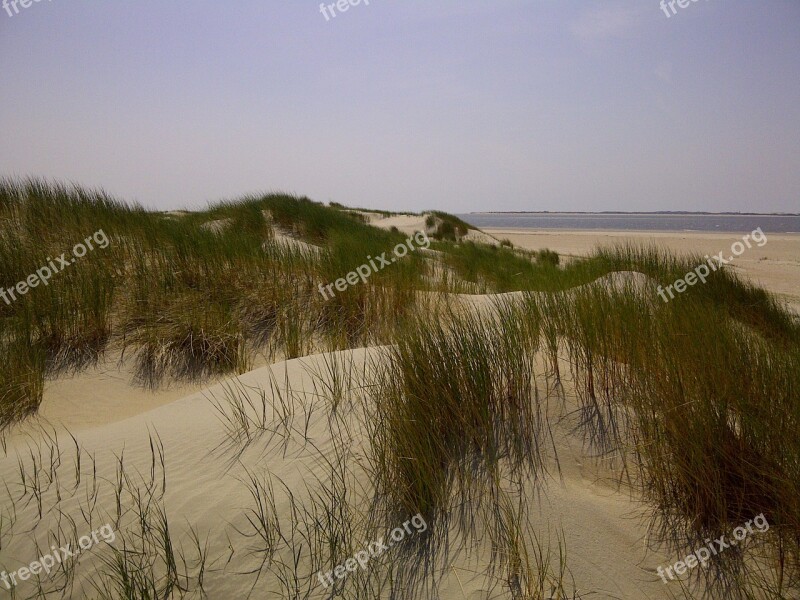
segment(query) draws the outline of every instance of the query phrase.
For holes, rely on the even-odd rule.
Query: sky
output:
[[[326,202],[390,210],[503,211],[652,211],[663,210],[800,212],[800,0],[701,0],[662,9],[658,0],[371,0],[332,15],[313,0],[45,0],[0,11],[0,176],[33,176],[78,183],[154,209],[201,208],[212,202],[267,191],[286,191]]]

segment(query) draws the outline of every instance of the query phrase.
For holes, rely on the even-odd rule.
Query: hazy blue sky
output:
[[[11,17],[0,11],[0,175],[36,175],[105,188],[115,196],[160,208],[193,207],[255,191],[281,189],[319,200],[399,210],[438,207],[455,213],[476,210],[711,210],[800,211],[800,0],[699,0],[667,19],[657,0],[371,0],[327,21],[313,0],[96,0],[43,0]]]

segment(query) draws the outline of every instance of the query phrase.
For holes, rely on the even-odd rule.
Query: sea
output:
[[[457,215],[464,221],[479,228],[505,228],[587,230],[635,230],[681,232],[749,232],[759,228],[766,233],[800,233],[800,215],[730,214],[685,213],[675,214],[630,213],[471,213]]]

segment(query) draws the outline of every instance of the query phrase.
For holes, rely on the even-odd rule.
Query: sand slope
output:
[[[167,482],[163,503],[175,526],[174,535],[187,534],[186,523],[191,523],[208,538],[210,558],[218,568],[206,574],[206,589],[210,598],[245,597],[255,577],[238,574],[256,567],[259,561],[247,552],[253,542],[236,532],[248,530],[246,516],[253,503],[245,483],[251,473],[266,476],[267,471],[300,499],[306,498],[315,478],[326,478],[325,460],[339,445],[353,476],[364,488],[351,498],[355,515],[372,490],[362,462],[368,441],[358,435],[343,440],[337,437],[327,401],[314,395],[314,371],[324,371],[324,356],[297,359],[258,369],[238,378],[241,385],[270,390],[272,382],[285,391],[287,385],[297,391],[293,418],[281,425],[281,409],[269,417],[276,433],[258,438],[235,460],[239,447],[227,447],[224,429],[209,399],[224,399],[226,382],[131,418],[81,431],[76,436],[85,453],[96,455],[98,479],[107,479],[94,512],[94,524],[114,521],[115,456],[124,456],[125,472],[149,474],[151,465],[150,437],[156,434],[163,444]],[[646,554],[640,507],[603,480],[611,474],[599,470],[583,452],[581,441],[571,433],[569,421],[553,419],[561,468],[561,479],[555,470],[541,489],[531,484],[529,499],[536,528],[555,537],[559,527],[564,529],[568,563],[579,591],[603,598],[663,598],[666,588],[653,572],[656,565],[669,563],[667,556]],[[55,499],[55,483],[44,494],[45,516],[39,521],[34,503],[25,508],[17,499],[15,535],[4,542],[0,563],[5,570],[14,570],[39,557],[24,530],[35,524],[34,532],[41,541],[56,524],[55,506],[75,519],[79,537],[91,529],[80,516],[81,489],[71,497],[74,448],[63,433],[59,443],[64,458],[59,473],[62,501]],[[464,553],[439,575],[446,576],[439,589],[442,598],[485,597],[485,590],[494,583],[498,597],[506,597],[501,584],[482,573],[490,550],[478,543],[468,556]],[[12,491],[18,489],[18,454],[30,469],[29,448],[33,442],[21,432],[36,430],[32,424],[20,429],[9,441],[8,455],[0,461],[0,472]],[[97,548],[87,553],[78,570],[76,598],[90,585],[100,559],[109,549]],[[368,358],[379,358],[380,348],[344,352],[353,359],[354,370],[361,371]],[[289,502],[284,498],[278,504],[279,522],[292,522]],[[265,573],[259,586],[277,586],[275,578]],[[314,584],[311,597],[324,597],[323,589]],[[117,545],[129,523],[121,522]],[[3,499],[4,508],[9,509],[9,499]],[[554,415],[565,412],[567,407],[556,410]]]
[[[333,492],[339,469],[347,473],[339,517],[351,529],[350,552],[356,552],[400,523],[367,518],[374,493],[368,460],[370,440],[363,423],[370,410],[370,367],[384,359],[380,347],[306,357],[266,366],[199,391],[176,389],[149,396],[126,388],[125,376],[99,371],[49,385],[41,419],[17,428],[6,441],[6,451],[0,459],[0,476],[8,489],[0,494],[0,568],[14,572],[43,554],[31,542],[37,540],[40,548],[78,538],[102,524],[113,523],[118,536],[112,547],[136,547],[142,497],[152,517],[161,506],[169,519],[171,535],[182,548],[191,574],[196,561],[190,540],[193,531],[207,547],[204,586],[209,598],[253,598],[328,597],[315,575],[323,565],[310,563],[309,544],[326,545],[330,530],[316,521],[326,512],[317,499]],[[550,549],[557,569],[559,536],[563,534],[566,562],[575,591],[583,598],[668,598],[678,584],[664,585],[655,573],[656,566],[672,563],[677,558],[647,549],[646,509],[613,485],[614,474],[584,446],[573,417],[577,402],[568,380],[563,391],[546,399],[554,449],[548,460],[546,477],[525,482],[524,502],[541,543]],[[450,524],[449,556],[437,555],[426,578],[400,583],[408,598],[512,598],[502,572],[488,573],[493,548],[478,523],[474,539],[465,539],[455,521]],[[388,597],[386,578],[421,572],[412,544],[391,551],[354,576],[374,590],[372,597]],[[100,543],[80,557],[69,597],[91,597],[102,582],[103,563],[112,557],[110,546]],[[274,508],[267,502],[266,513],[284,532],[270,561],[265,562],[265,543],[251,523],[258,514],[251,480],[274,491]],[[263,415],[266,431],[247,439],[227,436],[224,414],[233,414],[226,397],[251,398],[256,409],[244,411],[257,421]],[[332,364],[348,371],[348,400],[334,412],[325,392]],[[461,301],[482,311],[490,310],[492,296],[464,296]],[[617,286],[632,281],[645,283],[639,273],[608,276]],[[62,426],[66,421],[85,425],[73,433],[81,453]],[[42,578],[43,589],[53,589],[64,577]],[[541,371],[535,375],[541,393],[549,386]],[[29,581],[21,591],[33,591]]]

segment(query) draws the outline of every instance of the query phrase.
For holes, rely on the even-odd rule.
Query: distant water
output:
[[[768,233],[800,233],[800,216],[766,215],[718,215],[696,214],[663,215],[647,214],[599,214],[595,213],[579,214],[551,213],[519,214],[482,213],[457,215],[468,223],[480,228],[524,228],[547,229],[603,230],[693,231],[710,232],[749,232],[759,228]]]

